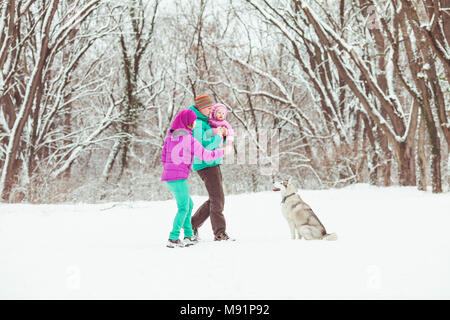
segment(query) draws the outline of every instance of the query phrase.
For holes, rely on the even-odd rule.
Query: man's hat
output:
[[[215,105],[212,99],[207,94],[203,94],[196,97],[195,98],[195,106],[197,110],[200,110],[207,107]]]

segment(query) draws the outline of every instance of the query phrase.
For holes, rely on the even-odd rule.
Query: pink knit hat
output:
[[[215,114],[218,109],[221,108],[224,110],[224,118],[226,118],[228,112],[227,107],[223,104],[218,103],[214,105],[211,111],[210,118],[215,119]]]

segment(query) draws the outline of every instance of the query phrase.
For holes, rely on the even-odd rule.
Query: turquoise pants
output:
[[[193,237],[193,231],[191,223],[191,214],[193,207],[193,202],[189,194],[189,190],[187,180],[183,179],[184,180],[168,181],[164,182],[168,188],[175,198],[177,203],[178,211],[174,220],[173,228],[168,239],[175,240],[179,239],[180,233],[181,228],[183,228],[185,237]]]

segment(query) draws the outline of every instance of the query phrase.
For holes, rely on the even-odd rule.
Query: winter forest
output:
[[[185,0],[1,0],[0,12],[0,196],[2,202],[55,203],[170,199],[170,193],[161,186],[161,150],[168,129],[177,112],[194,104],[194,96],[205,93],[229,108],[228,120],[240,134],[236,139],[247,142],[234,144],[235,154],[240,148],[269,151],[271,140],[263,138],[262,132],[276,132],[278,136],[278,172],[267,175],[261,174],[260,161],[224,164],[223,168],[225,193],[257,192],[269,189],[275,175],[293,176],[300,188],[317,189],[337,188],[356,183],[366,183],[378,186],[412,186],[435,193],[448,192],[450,179],[449,166],[450,127],[450,0]],[[190,186],[193,194],[205,193],[198,176],[192,173]]]

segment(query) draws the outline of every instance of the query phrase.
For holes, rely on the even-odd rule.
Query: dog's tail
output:
[[[331,241],[336,241],[338,238],[336,233],[330,233],[332,234],[328,234],[324,235],[322,239],[324,240]]]

